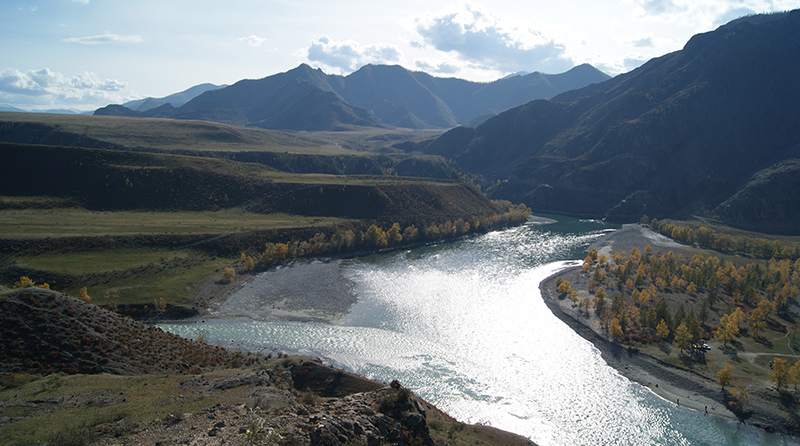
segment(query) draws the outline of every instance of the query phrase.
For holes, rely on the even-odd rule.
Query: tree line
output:
[[[471,234],[483,233],[499,228],[521,224],[530,217],[530,209],[523,204],[516,205],[504,200],[492,201],[500,209],[498,213],[486,216],[475,216],[440,222],[432,222],[418,225],[412,224],[405,226],[395,222],[387,226],[380,226],[374,223],[363,229],[340,227],[328,235],[320,231],[306,240],[291,240],[284,242],[267,242],[261,250],[248,253],[241,253],[241,269],[245,270],[266,268],[299,258],[320,256],[351,252],[378,250],[385,248],[421,243],[441,241]]]
[[[581,299],[568,281],[557,280],[557,291],[570,297],[587,317],[592,309],[610,335],[619,341],[633,340],[645,343],[674,341],[681,350],[690,350],[693,345],[713,336],[725,345],[739,335],[741,330],[748,329],[754,338],[758,338],[767,325],[767,319],[775,313],[788,314],[790,304],[796,301],[800,292],[800,260],[772,259],[767,262],[752,262],[739,266],[714,256],[706,257],[700,254],[687,258],[680,254],[656,252],[648,244],[643,253],[634,247],[629,254],[616,252],[609,258],[592,249],[583,261],[582,274],[589,277],[588,288],[590,295]],[[694,305],[689,302],[671,305],[666,297],[667,293],[681,293],[693,296],[700,305]],[[722,301],[732,310],[726,313],[715,308]],[[717,320],[714,314],[721,314]]]
[[[767,260],[771,258],[796,260],[800,258],[800,243],[793,243],[788,241],[743,235],[737,236],[703,226],[697,227],[654,219],[650,220],[645,215],[640,222],[665,236],[681,242],[715,250],[721,253],[734,254]]]

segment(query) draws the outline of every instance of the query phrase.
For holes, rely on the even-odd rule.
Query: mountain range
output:
[[[127,108],[134,111],[144,112],[168,104],[174,107],[179,107],[192,99],[207,91],[214,90],[226,87],[228,85],[217,85],[209,83],[204,83],[189,88],[189,89],[160,98],[149,97],[127,102],[121,105]]]
[[[800,32],[800,9],[791,12],[743,17],[710,32],[693,36],[682,50],[652,60],[632,72],[544,100],[536,100],[504,112],[476,128],[458,127],[438,138],[402,148],[452,158],[460,169],[482,176],[490,197],[523,202],[538,211],[626,221],[635,220],[645,214],[656,217],[701,215],[715,217],[731,225],[766,232],[798,233],[800,229]]]
[[[453,78],[438,78],[422,72],[413,72],[399,66],[367,65],[347,76],[329,75],[304,64],[292,70],[256,80],[242,80],[230,86],[219,88],[210,84],[194,87],[208,89],[181,105],[167,99],[140,101],[119,105],[110,105],[96,111],[95,115],[107,115],[209,120],[222,123],[271,129],[316,131],[323,130],[338,130],[355,126],[391,126],[416,129],[429,128],[449,128],[464,124],[473,126],[502,111],[535,99],[552,97],[563,92],[606,80],[610,77],[589,65],[580,65],[564,73],[553,75],[538,73],[506,77],[489,83],[482,83]]]

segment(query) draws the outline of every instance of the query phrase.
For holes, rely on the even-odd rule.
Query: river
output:
[[[268,322],[245,319],[211,319],[201,324],[205,338],[264,352],[277,350],[318,356],[328,363],[385,383],[397,379],[415,393],[462,422],[487,424],[526,436],[541,445],[799,445],[794,440],[673,405],[627,379],[606,364],[592,344],[580,337],[551,313],[542,300],[537,286],[543,279],[583,257],[588,245],[613,228],[598,222],[567,219],[557,224],[523,226],[455,242],[343,260],[339,270],[343,280],[351,283],[358,300],[341,325],[304,322]],[[162,328],[187,337],[196,337],[199,324],[164,324]]]

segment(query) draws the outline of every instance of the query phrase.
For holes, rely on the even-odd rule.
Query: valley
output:
[[[561,74],[530,73],[483,83],[435,77],[393,65],[366,65],[347,76],[330,75],[304,64],[287,72],[221,86],[207,86],[150,101],[108,105],[89,115],[0,112],[0,154],[6,167],[0,178],[0,359],[0,444],[141,444],[185,441],[290,444],[531,444],[536,437],[543,444],[611,444],[625,434],[632,444],[646,434],[654,443],[728,436],[741,444],[793,444],[800,428],[796,388],[800,375],[794,338],[800,302],[800,61],[800,10],[779,13],[745,16],[690,39],[684,47],[612,78],[586,63]],[[282,277],[306,298],[242,296],[234,293],[305,263],[317,265],[337,286],[312,288],[313,274]],[[661,397],[680,398],[695,410],[711,401],[713,414],[761,427],[747,430],[668,404],[619,376],[608,364],[645,386],[661,380]],[[319,364],[310,351],[373,380]],[[601,419],[625,420],[612,430],[592,422]],[[436,408],[441,405],[474,424],[463,424]],[[482,425],[489,418],[515,434]],[[154,325],[163,323],[184,337],[169,334]],[[250,329],[272,333],[253,340]],[[573,330],[597,345],[600,355]]]

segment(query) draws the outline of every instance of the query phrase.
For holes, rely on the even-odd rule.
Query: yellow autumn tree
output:
[[[675,330],[675,339],[676,345],[680,348],[682,352],[690,347],[693,337],[690,331],[689,331],[685,322],[681,322],[679,326]]]
[[[670,333],[669,327],[668,326],[664,319],[661,319],[656,328],[656,336],[661,340],[666,340]]]
[[[733,371],[731,365],[726,365],[726,367],[722,369],[717,372],[717,379],[719,384],[721,385],[722,389],[724,389],[726,385],[732,384],[733,380]]]
[[[775,357],[772,362],[771,371],[769,374],[769,378],[778,390],[782,389],[790,382],[791,376],[790,368],[787,361],[783,358]]]
[[[222,270],[222,277],[226,282],[230,282],[234,279],[236,274],[235,270],[231,267],[224,267]]]
[[[622,339],[624,335],[624,333],[621,327],[620,322],[618,318],[615,317],[610,320],[609,327],[609,333],[616,342]]]
[[[403,237],[399,223],[394,223],[386,233],[386,237],[389,244],[394,245],[401,243],[403,239]]]
[[[87,287],[85,286],[80,289],[78,298],[86,302],[91,302],[91,298],[88,293]]]

